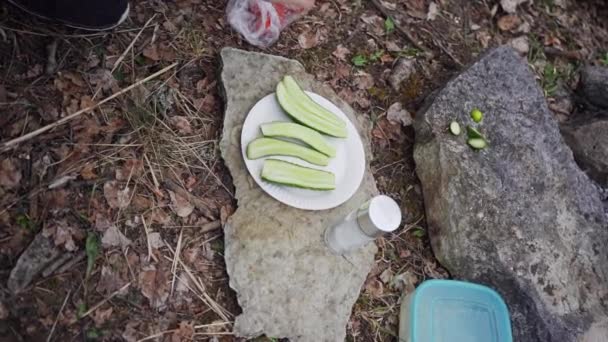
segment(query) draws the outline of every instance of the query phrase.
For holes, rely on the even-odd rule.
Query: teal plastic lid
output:
[[[410,304],[410,341],[415,342],[453,342],[457,341],[476,342],[512,342],[512,335],[509,314],[506,304],[499,294],[493,290],[485,286],[466,282],[450,280],[429,280],[424,282],[417,288],[412,296]]]

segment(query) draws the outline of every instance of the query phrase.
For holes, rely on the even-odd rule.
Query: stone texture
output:
[[[9,277],[7,284],[8,289],[14,294],[19,292],[26,288],[37,275],[48,265],[61,255],[61,250],[54,245],[53,241],[49,239],[42,234],[38,234],[21,255],[12,270]]]
[[[285,74],[291,74],[303,81],[303,87],[324,96],[342,108],[359,129],[364,141],[367,155],[371,156],[368,138],[369,127],[356,117],[352,109],[330,89],[314,81],[298,62],[280,57],[226,48],[221,51],[223,66],[221,77],[225,93],[226,109],[221,147],[222,155],[233,179],[238,208],[225,224],[225,258],[231,285],[244,312],[235,319],[234,331],[236,335],[249,338],[263,334],[274,337],[284,337],[294,341],[342,341],[345,337],[345,327],[362,285],[373,264],[376,246],[372,244],[343,257],[332,255],[324,244],[323,235],[325,228],[337,222],[378,192],[368,167],[361,187],[349,201],[335,209],[315,212],[298,210],[280,203],[263,192],[249,175],[241,155],[240,136],[243,122],[249,110],[258,100],[274,91],[276,85]]]
[[[594,66],[585,66],[581,72],[581,79],[580,90],[584,98],[593,105],[601,108],[608,109],[608,67]]]
[[[602,186],[608,188],[608,117],[597,117],[592,119],[586,119],[570,122],[561,126],[561,130],[563,137],[574,153],[574,157],[579,166],[593,179]]]
[[[449,82],[421,110],[415,120],[416,142],[414,156],[424,195],[429,233],[436,257],[455,277],[489,285],[497,290],[505,299],[510,309],[515,341],[604,341],[608,333],[608,224],[597,190],[575,163],[570,149],[564,144],[556,122],[526,62],[513,49],[503,46],[488,52],[467,70]],[[464,135],[456,137],[446,132],[449,122],[455,119],[462,124],[473,124],[468,113],[476,106],[485,113],[481,129],[490,141],[489,148],[476,152],[467,146]]]

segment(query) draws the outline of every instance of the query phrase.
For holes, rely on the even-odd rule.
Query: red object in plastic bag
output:
[[[279,37],[281,30],[300,17],[305,13],[305,9],[293,9],[278,3],[273,3],[263,0],[230,0],[227,10],[228,21],[234,29],[240,33],[250,44],[262,47],[267,47],[273,44]]]

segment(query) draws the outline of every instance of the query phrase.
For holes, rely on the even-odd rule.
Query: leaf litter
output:
[[[76,315],[78,303],[93,307],[130,282],[134,284],[81,320],[86,331],[108,331],[113,338],[135,341],[164,332],[161,337],[187,339],[193,332],[231,332],[231,317],[239,312],[235,294],[230,291],[222,257],[221,229],[197,233],[207,222],[225,224],[237,204],[232,199],[230,178],[216,150],[222,122],[222,103],[218,88],[215,57],[223,45],[249,48],[225,26],[222,5],[188,0],[176,2],[133,3],[131,18],[125,26],[103,38],[95,36],[65,36],[66,44],[58,44],[56,74],[44,76],[44,49],[32,48],[46,38],[11,30],[21,44],[14,59],[0,56],[0,65],[12,67],[0,87],[0,102],[10,115],[0,118],[0,136],[13,138],[93,104],[178,59],[181,72],[146,83],[122,99],[106,103],[80,119],[37,138],[0,159],[0,204],[12,204],[20,195],[29,197],[0,214],[0,225],[12,228],[0,232],[0,255],[14,261],[39,229],[63,249],[86,250],[87,260],[50,279],[41,279],[39,286],[59,293],[89,273],[87,284],[73,294],[77,299],[66,304],[65,316]],[[318,7],[286,30],[277,44],[266,52],[300,60],[307,70],[329,85],[365,119],[372,123],[373,170],[379,189],[399,201],[409,214],[403,229],[378,241],[379,251],[376,264],[353,311],[347,333],[361,341],[393,341],[400,295],[425,279],[449,276],[433,259],[427,234],[418,237],[413,233],[424,230],[424,209],[411,155],[413,132],[408,124],[426,96],[458,71],[456,60],[471,62],[483,48],[509,42],[531,60],[541,78],[545,63],[560,65],[569,62],[546,55],[543,48],[574,49],[585,59],[596,47],[608,45],[606,30],[597,24],[603,18],[581,6],[556,1],[551,11],[530,1],[506,0],[488,9],[483,3],[468,2],[464,17],[461,4],[453,1],[402,0],[355,3],[339,0],[318,3]],[[29,313],[16,331],[44,330],[36,322],[53,322],[60,303],[54,303],[33,290],[25,296],[18,310]],[[59,321],[56,335],[68,340],[83,332]],[[166,179],[172,179],[199,202],[165,186]],[[27,20],[11,24],[35,33],[39,28]],[[98,256],[87,241],[91,233],[99,234]],[[404,59],[409,64],[398,80],[391,82]],[[180,317],[158,324],[165,316],[165,310],[176,312]],[[147,261],[148,243],[158,261]],[[164,13],[142,30],[155,11]],[[175,295],[165,297],[175,276]],[[182,230],[182,251],[173,254]],[[147,238],[140,217],[145,219],[149,229]],[[19,217],[25,228],[13,228]],[[124,60],[113,67],[126,50]],[[58,188],[47,188],[55,180]]]

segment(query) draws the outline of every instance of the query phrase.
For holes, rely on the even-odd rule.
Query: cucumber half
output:
[[[327,121],[342,126],[346,126],[345,122],[333,113],[317,103],[307,94],[305,93],[292,76],[286,75],[283,80],[283,82],[286,88],[288,95],[292,98],[306,111]]]
[[[316,131],[305,126],[289,122],[272,122],[260,125],[262,133],[265,137],[283,137],[297,139],[305,143],[320,152],[328,156],[333,157],[336,155],[336,151],[334,147],[329,144],[323,137],[323,136]]]
[[[290,115],[295,120],[315,130],[328,135],[341,138],[347,138],[347,133],[346,126],[344,125],[334,123],[311,113],[303,107],[295,97],[289,95],[283,82],[279,82],[276,91],[277,100],[286,113]]]
[[[274,159],[266,159],[264,163],[261,175],[261,178],[267,181],[284,185],[315,190],[331,190],[335,189],[335,175],[330,172],[309,168],[283,161]]]
[[[296,157],[316,165],[325,166],[329,164],[329,157],[321,153],[298,144],[293,143],[277,139],[267,138],[258,138],[249,143],[247,147],[247,157],[250,159],[258,159],[262,157],[279,155]]]

